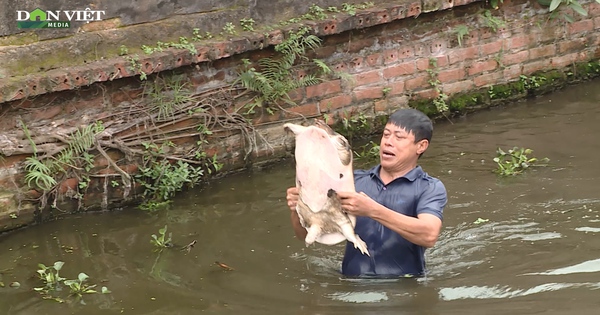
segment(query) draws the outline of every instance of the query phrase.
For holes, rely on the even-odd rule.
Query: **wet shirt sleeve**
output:
[[[434,215],[443,221],[443,210],[447,203],[447,193],[445,187],[441,181],[437,179],[430,179],[428,187],[424,189],[418,201],[416,209],[417,215],[425,213]]]

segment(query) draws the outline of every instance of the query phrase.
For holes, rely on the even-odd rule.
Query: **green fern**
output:
[[[243,59],[243,67],[234,85],[239,83],[245,88],[258,94],[247,106],[247,113],[253,113],[255,108],[266,106],[280,101],[292,105],[296,105],[289,96],[288,92],[301,87],[318,84],[324,80],[319,76],[331,74],[333,72],[323,61],[315,59],[310,63],[306,63],[309,59],[306,55],[306,51],[317,49],[321,44],[321,39],[316,36],[309,33],[309,28],[304,27],[295,32],[290,32],[285,40],[281,43],[275,46],[275,51],[281,54],[276,58],[263,58],[258,61],[258,67],[260,71],[253,67],[248,59]],[[316,67],[318,73],[306,75],[302,78],[297,78],[294,69],[308,66],[309,64]]]
[[[36,157],[35,156],[26,158],[25,162],[25,166],[26,174],[24,178],[30,188],[39,188],[45,191],[51,190],[57,183],[55,179],[53,178],[51,169],[45,164]]]

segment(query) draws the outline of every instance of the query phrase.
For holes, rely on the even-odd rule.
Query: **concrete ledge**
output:
[[[245,32],[239,36],[231,37],[220,41],[210,40],[194,43],[198,54],[192,55],[188,50],[174,49],[167,49],[162,52],[150,54],[139,54],[138,68],[131,65],[132,61],[125,56],[87,63],[76,66],[63,67],[43,72],[20,76],[13,76],[2,79],[0,83],[0,103],[18,100],[53,92],[76,89],[96,83],[140,75],[140,71],[150,74],[203,62],[212,61],[278,44],[284,39],[284,32],[300,27],[298,25],[263,33],[255,32]],[[460,5],[464,5],[481,0],[448,0],[443,2],[428,0],[408,0],[395,3],[382,4],[377,7],[359,11],[354,15],[337,13],[335,18],[318,21],[305,21],[315,35],[322,36],[337,34],[347,31],[375,26],[411,17],[415,17],[424,12],[441,11]],[[118,49],[118,45],[127,37],[127,28],[135,32],[128,34],[134,36],[141,31],[142,25],[126,27],[119,36],[115,35],[115,30],[82,34],[51,44],[57,47],[78,41],[89,42],[95,37],[117,38],[116,43],[111,43],[113,51]],[[50,44],[46,42],[40,42],[32,47]],[[50,48],[47,57],[51,57],[52,52]],[[110,45],[105,40],[103,44]]]

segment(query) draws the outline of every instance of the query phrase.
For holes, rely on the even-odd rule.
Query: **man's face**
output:
[[[428,140],[424,139],[416,143],[414,133],[408,133],[404,128],[391,124],[387,124],[383,132],[380,145],[380,158],[382,167],[392,171],[402,169],[406,167],[413,167],[416,165],[419,155],[425,151],[428,145]]]

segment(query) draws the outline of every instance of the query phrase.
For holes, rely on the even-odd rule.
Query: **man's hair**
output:
[[[409,133],[413,133],[415,137],[415,143],[427,138],[430,143],[432,138],[433,128],[432,121],[423,113],[415,109],[407,108],[409,109],[400,109],[391,114],[388,119],[387,123],[390,124],[390,123],[402,128]]]

